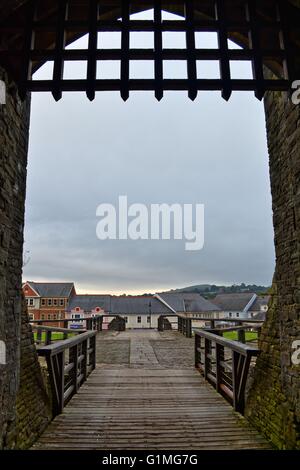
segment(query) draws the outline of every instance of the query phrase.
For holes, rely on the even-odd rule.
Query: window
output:
[[[147,316],[147,323],[151,323],[151,316]]]
[[[237,311],[236,315],[237,319],[239,317],[239,313]]]
[[[53,299],[53,305],[56,306],[58,305],[58,300],[57,299]]]
[[[137,323],[141,323],[141,316],[138,316],[137,319]]]
[[[29,300],[29,305],[32,306],[34,305],[34,300],[35,299],[31,298]]]
[[[26,304],[28,305],[29,301],[28,297],[26,300]]]
[[[60,299],[60,306],[64,306],[65,302],[64,299]]]
[[[41,319],[44,320],[45,320],[45,314],[41,314]]]
[[[44,306],[46,305],[46,300],[44,299],[41,300],[41,305]]]
[[[34,316],[35,315],[31,314],[29,316],[30,321],[34,320]]]
[[[52,299],[48,299],[48,306],[52,306]]]
[[[229,318],[232,318],[232,313],[230,311],[229,316]]]
[[[50,314],[48,314],[47,319],[49,320],[53,319],[51,317],[53,316]]]
[[[75,310],[77,312],[81,311],[80,310],[80,307],[76,307]]]
[[[57,314],[53,314],[53,319],[56,320],[57,318]]]
[[[128,323],[128,317],[124,317],[125,323]]]

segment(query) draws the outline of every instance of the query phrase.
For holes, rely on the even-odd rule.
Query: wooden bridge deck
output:
[[[192,357],[192,340],[157,337],[153,339],[131,337],[128,333],[118,335],[118,339],[124,339],[120,344],[124,360],[122,365],[117,363],[121,360],[113,354],[114,364],[99,363],[96,369],[66,407],[63,413],[54,420],[35,445],[34,449],[60,450],[65,449],[77,450],[82,449],[104,450],[143,449],[162,450],[179,449],[183,450],[240,449],[265,449],[270,447],[263,438],[250,428],[242,417],[233,411],[232,407],[207,384],[192,366],[180,365],[169,367],[161,362],[168,362],[169,354],[178,355],[185,351],[185,357]],[[107,342],[106,354],[110,345],[118,344],[118,340],[112,339]],[[126,341],[130,343],[130,351],[127,365],[125,359],[128,352]]]

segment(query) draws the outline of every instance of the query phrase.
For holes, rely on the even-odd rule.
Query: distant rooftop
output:
[[[44,297],[62,297],[66,298],[69,297],[74,287],[74,283],[45,283],[28,281],[24,284],[28,284],[34,291],[36,291],[39,296]]]

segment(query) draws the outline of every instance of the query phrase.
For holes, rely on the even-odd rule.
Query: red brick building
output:
[[[29,314],[31,320],[58,320],[57,323],[53,322],[50,326],[63,326],[63,323],[58,321],[65,319],[65,315],[66,309],[70,300],[76,293],[74,283],[43,283],[27,281],[23,285],[23,292],[26,299]]]

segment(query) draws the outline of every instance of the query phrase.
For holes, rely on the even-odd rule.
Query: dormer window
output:
[[[80,312],[80,307],[76,307],[75,310],[76,312]]]

